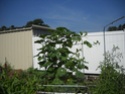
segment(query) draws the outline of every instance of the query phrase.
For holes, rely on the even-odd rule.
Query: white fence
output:
[[[83,52],[82,50],[84,57],[85,55],[86,60],[90,63],[87,64],[89,68],[89,70],[85,70],[85,73],[100,73],[100,72],[99,68],[97,71],[97,67],[98,67],[100,62],[103,61],[104,57],[103,55],[104,53],[104,36],[103,32],[98,32],[96,33],[89,33],[87,37],[83,38],[83,40],[87,40],[91,42],[92,43],[97,40],[98,40],[100,44],[99,45],[95,45],[91,48],[87,48],[86,46],[83,46]],[[111,51],[113,47],[113,46],[117,46],[119,47],[119,51],[122,53],[123,57],[122,59],[121,57],[121,62],[119,62],[119,64],[124,66],[125,69],[125,31],[116,31],[114,32],[106,32],[105,35],[105,42],[106,52],[109,51]]]
[[[95,45],[91,48],[89,48],[85,45],[77,44],[79,45],[74,45],[73,49],[71,50],[74,50],[76,48],[81,48],[82,50],[80,54],[81,54],[81,57],[85,56],[86,61],[87,61],[89,62],[85,65],[87,65],[89,69],[87,70],[83,70],[84,73],[93,74],[99,74],[100,72],[100,70],[96,68],[98,67],[100,62],[103,61],[104,57],[103,55],[104,51],[104,36],[103,32],[96,32],[92,33],[88,33],[88,35],[87,36],[82,38],[82,41],[87,40],[91,43],[93,44],[94,42],[99,41],[99,44]],[[111,51],[111,50],[113,47],[113,45],[118,46],[120,50],[118,50],[122,53],[123,57],[121,61],[120,63],[119,61],[119,64],[124,66],[125,69],[125,30],[123,31],[106,32],[105,35],[105,40],[106,46],[105,44],[106,50],[107,51]],[[40,38],[36,37],[33,37],[33,52],[34,57],[38,52],[38,50],[36,50],[42,46],[38,44],[36,44],[34,42],[35,41],[39,39]],[[36,57],[33,59],[34,63],[34,68],[36,68],[40,69],[40,66],[39,68],[37,57]]]

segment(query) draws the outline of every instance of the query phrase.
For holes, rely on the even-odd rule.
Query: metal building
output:
[[[34,49],[33,46],[34,43],[33,38],[36,36],[40,36],[38,35],[47,33],[50,28],[39,26],[33,25],[32,27],[26,28],[14,29],[12,30],[0,31],[0,63],[3,65],[5,62],[6,61],[10,64],[11,64],[12,67],[16,69],[24,69],[24,70],[30,67],[33,67],[33,57],[34,59],[33,50]]]

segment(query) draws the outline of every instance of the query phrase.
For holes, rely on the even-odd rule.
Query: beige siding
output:
[[[5,62],[5,58],[7,59],[8,63],[9,63],[16,69],[26,69],[30,67],[32,67],[32,61],[33,63],[32,58],[33,58],[32,47],[32,30],[28,30],[30,31],[24,31],[18,32],[8,33],[0,34],[0,63],[4,64],[3,63]]]

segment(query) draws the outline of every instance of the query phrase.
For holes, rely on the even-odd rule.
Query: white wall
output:
[[[111,50],[113,45],[118,46],[120,50],[119,50],[122,54],[123,55],[123,59],[120,59],[123,61],[119,62],[119,65],[123,65],[125,69],[125,60],[124,62],[125,58],[125,31],[119,31],[117,32],[113,32],[115,33],[110,32],[106,34],[106,42],[107,46],[106,44],[106,50],[110,50],[109,51]]]
[[[76,48],[80,48],[83,50],[80,53],[81,57],[83,57],[84,56],[87,62],[88,60],[88,63],[86,65],[88,66],[89,70],[82,70],[86,73],[88,73],[92,74],[90,73],[96,74],[100,73],[100,70],[99,69],[97,70],[98,67],[100,62],[103,61],[104,57],[103,55],[104,51],[104,39],[103,32],[95,32],[93,33],[88,33],[88,35],[87,36],[82,38],[82,41],[87,40],[91,43],[92,43],[92,44],[98,40],[101,43],[96,45],[95,45],[91,48],[89,48],[85,45],[79,45],[81,44],[74,45],[74,48],[73,46],[72,51],[75,51]],[[124,64],[125,60],[125,31],[116,31],[114,32],[106,32],[106,38],[105,36],[106,42],[106,51],[111,51],[111,50],[113,47],[113,45],[118,46],[120,48],[120,52],[123,54],[123,58],[121,63],[119,64],[122,65],[123,65],[125,69],[125,62]],[[33,43],[33,54],[34,56],[40,51],[36,50],[42,46],[39,44],[35,44]],[[36,68],[40,69],[39,65],[37,63],[38,61],[36,56],[33,60],[34,60],[34,68]],[[39,39],[38,37],[33,37],[33,42],[35,41]]]
[[[33,36],[33,57],[34,55],[33,60],[34,64],[33,62],[33,68],[41,69],[40,68],[40,67],[38,63],[37,57],[36,56],[39,52],[39,50],[37,49],[41,48],[41,45],[37,43],[34,42],[40,39],[38,36]]]
[[[88,63],[87,65],[89,69],[90,70],[85,70],[85,73],[99,73],[100,71],[101,70],[97,70],[97,68],[99,65],[100,61],[102,61],[104,57],[103,56],[104,49],[103,34],[102,32],[98,33],[90,33],[85,37],[83,37],[83,41],[86,40],[87,40],[92,44],[97,41],[99,41],[99,44],[95,45],[94,44],[92,48],[89,48],[85,45],[83,45],[83,53],[85,58]]]
[[[83,38],[83,40],[87,40],[91,42],[92,43],[97,40],[100,42],[100,45],[96,45],[91,48],[88,48],[84,46],[83,47],[84,50],[83,51],[84,55],[86,59],[89,63],[87,64],[89,68],[89,70],[85,70],[85,73],[100,73],[100,72],[99,68],[97,71],[97,69],[100,63],[100,61],[103,61],[104,57],[103,55],[104,51],[104,37],[103,32],[97,32],[95,33],[89,33],[87,37]],[[118,46],[120,50],[118,51],[122,53],[123,57],[122,59],[121,57],[121,62],[119,62],[119,65],[123,65],[125,69],[125,31],[116,31],[114,32],[106,32],[105,37],[106,35],[105,39],[106,47],[106,52],[108,51],[112,52],[111,51],[113,47],[113,45],[116,46]]]

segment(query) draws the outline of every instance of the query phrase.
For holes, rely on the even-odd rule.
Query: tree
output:
[[[6,26],[2,26],[1,29],[2,31],[7,29],[7,27]]]
[[[10,29],[15,29],[15,27],[16,26],[12,25],[11,24]]]
[[[125,29],[125,24],[123,24],[122,27],[122,29]]]
[[[117,29],[117,27],[115,26],[111,26],[113,27],[109,27],[108,30],[109,31],[116,31]]]
[[[123,30],[125,29],[125,24],[120,25],[122,24],[120,24],[117,28],[117,26],[112,26],[107,29],[108,31],[112,31]]]
[[[45,22],[41,19],[35,19],[33,22],[33,24],[38,25],[43,25],[44,23]]]
[[[87,68],[87,66],[85,66],[85,58],[80,58],[79,53],[80,49],[76,49],[75,53],[74,51],[73,53],[70,49],[73,47],[74,43],[80,42],[81,41],[82,33],[80,34],[78,34],[69,30],[68,29],[63,27],[60,27],[55,30],[51,31],[51,34],[49,35],[41,35],[40,37],[41,39],[35,42],[41,44],[41,48],[38,50],[40,51],[37,56],[39,61],[39,65],[44,68],[45,68],[44,73],[42,76],[44,79],[42,83],[43,84],[82,84],[81,81],[83,82],[84,73],[79,70]],[[85,41],[82,43],[90,47],[93,46],[87,41]]]
[[[122,26],[121,23],[118,27],[118,30],[122,30]]]
[[[11,25],[8,29],[6,26],[2,26],[0,29],[0,31],[12,29],[26,27],[31,27],[34,23],[34,25],[38,25],[42,26],[49,27],[49,25],[45,24],[43,20],[38,18],[39,19],[35,19],[32,21],[28,21],[26,24],[26,25],[20,27],[16,27],[13,25]]]
[[[32,21],[28,21],[26,25],[24,26],[29,27],[31,27],[34,23],[34,25],[47,26],[48,28],[48,25],[43,23],[45,22],[41,19],[36,19]]]
[[[26,25],[24,26],[28,27],[31,27],[33,23],[33,21],[28,21]]]

